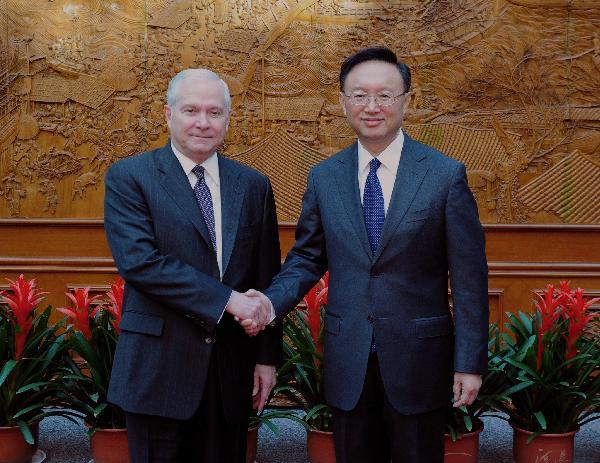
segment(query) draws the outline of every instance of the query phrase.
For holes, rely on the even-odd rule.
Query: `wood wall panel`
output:
[[[505,311],[531,311],[534,307],[535,291],[541,291],[549,283],[557,284],[562,279],[570,280],[573,287],[579,286],[586,289],[592,295],[600,294],[600,226],[484,225],[486,238],[489,267],[489,294],[491,321],[501,324],[505,321]],[[47,298],[48,302],[57,308],[66,304],[65,292],[75,287],[89,286],[96,292],[105,289],[117,274],[104,236],[103,223],[99,220],[46,220],[0,219],[0,290],[7,277],[13,279],[21,273],[37,279],[39,286],[50,292]],[[294,243],[295,223],[279,223],[280,238],[283,257]]]
[[[600,46],[598,1],[587,0],[149,0],[27,0],[0,0],[0,218],[102,218],[103,177],[110,163],[165,143],[168,135],[162,111],[168,79],[185,67],[207,67],[216,71],[229,83],[234,109],[222,152],[264,171],[272,180],[280,220],[297,221],[308,168],[355,140],[339,104],[338,74],[341,61],[357,49],[381,43],[391,48],[413,69],[411,101],[404,120],[408,134],[463,162],[483,220],[488,223],[517,223],[600,224]]]

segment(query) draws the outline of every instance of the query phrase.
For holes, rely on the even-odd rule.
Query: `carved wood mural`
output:
[[[101,218],[105,168],[119,159],[165,143],[167,134],[162,111],[168,79],[186,67],[208,67],[221,74],[231,87],[234,111],[223,151],[266,172],[273,180],[280,220],[296,220],[308,168],[354,140],[339,105],[337,79],[341,60],[358,48],[376,44],[387,44],[412,67],[415,86],[405,128],[413,136],[464,162],[484,223],[600,223],[600,0],[393,0],[389,1],[295,0],[0,0],[0,217]]]

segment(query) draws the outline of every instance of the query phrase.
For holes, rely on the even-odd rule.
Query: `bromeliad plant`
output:
[[[483,425],[480,417],[487,416],[495,416],[490,413],[495,411],[495,404],[508,401],[511,391],[505,375],[506,365],[503,360],[503,356],[507,352],[507,348],[502,345],[501,337],[498,326],[490,323],[488,342],[488,369],[482,380],[482,385],[478,395],[472,405],[455,408],[450,408],[446,416],[446,433],[450,435],[452,441],[456,441],[464,434],[482,429]]]
[[[29,426],[38,422],[47,416],[56,415],[66,416],[70,414],[68,410],[51,409],[45,408],[57,404],[57,391],[60,387],[60,360],[65,351],[63,336],[58,334],[62,324],[50,325],[49,321],[51,310],[50,306],[43,310],[39,307],[46,293],[37,288],[34,279],[28,281],[21,275],[14,281],[9,280],[10,290],[0,292],[0,426],[19,426],[26,441],[30,444],[35,443]]]
[[[123,410],[107,402],[107,393],[119,330],[119,323],[121,318],[124,283],[122,279],[117,279],[106,294],[108,302],[103,304],[99,302],[103,295],[89,297],[89,288],[79,288],[66,295],[73,303],[73,308],[58,308],[57,310],[67,315],[70,322],[67,329],[69,349],[81,358],[68,358],[65,364],[64,387],[65,399],[72,408],[82,415],[91,432],[99,428],[117,429],[125,427],[125,418]]]
[[[534,433],[532,438],[542,433],[564,433],[577,430],[584,424],[599,418],[600,404],[600,336],[585,334],[584,328],[596,315],[589,311],[590,306],[600,300],[585,298],[583,289],[571,289],[568,282],[561,282],[559,289],[549,284],[537,303],[535,313],[528,315],[523,313],[507,314],[509,320],[506,326],[511,334],[502,335],[508,351],[504,354],[505,370],[509,388],[510,402],[496,402],[497,408],[507,414],[510,421],[514,426]]]
[[[331,410],[325,401],[323,387],[322,343],[323,325],[323,319],[322,315],[327,305],[328,283],[328,273],[304,298],[306,309],[295,310],[284,320],[284,364],[278,371],[279,381],[284,384],[276,388],[274,393],[281,393],[299,405],[305,413],[301,418],[307,428],[323,431],[332,431]]]

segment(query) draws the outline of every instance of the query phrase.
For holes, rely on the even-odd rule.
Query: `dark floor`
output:
[[[42,423],[40,429],[40,449],[48,455],[43,463],[85,463],[90,462],[88,437],[82,424],[75,424],[61,418],[47,418]],[[268,429],[261,429],[259,440],[258,463],[307,463],[305,439],[305,430],[293,422],[277,420],[282,435],[275,437]],[[512,433],[510,427],[502,420],[495,418],[485,418],[485,429],[481,435],[480,450],[480,463],[512,463]],[[600,419],[583,427],[576,437],[575,463],[600,463]]]

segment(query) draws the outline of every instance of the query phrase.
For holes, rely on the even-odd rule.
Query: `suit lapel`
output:
[[[381,240],[373,258],[373,264],[377,261],[385,248],[389,243],[402,219],[408,210],[428,170],[427,163],[422,162],[426,157],[419,149],[418,144],[405,134],[404,144],[389,206],[385,221]]]
[[[172,200],[182,211],[184,216],[188,218],[212,250],[212,246],[209,233],[189,182],[179,162],[171,149],[169,141],[164,147],[157,151],[157,164],[160,175],[160,183]]]
[[[334,173],[342,203],[346,211],[349,219],[364,250],[371,260],[372,254],[369,244],[363,216],[362,206],[360,198],[358,180],[358,156],[357,143],[347,148],[345,152],[338,157],[338,161],[340,164],[340,171]]]
[[[239,178],[241,171],[237,164],[219,154],[219,174],[220,180],[221,202],[222,232],[222,272],[225,274],[232,252],[236,238],[241,209],[243,201],[243,193],[244,189]]]

